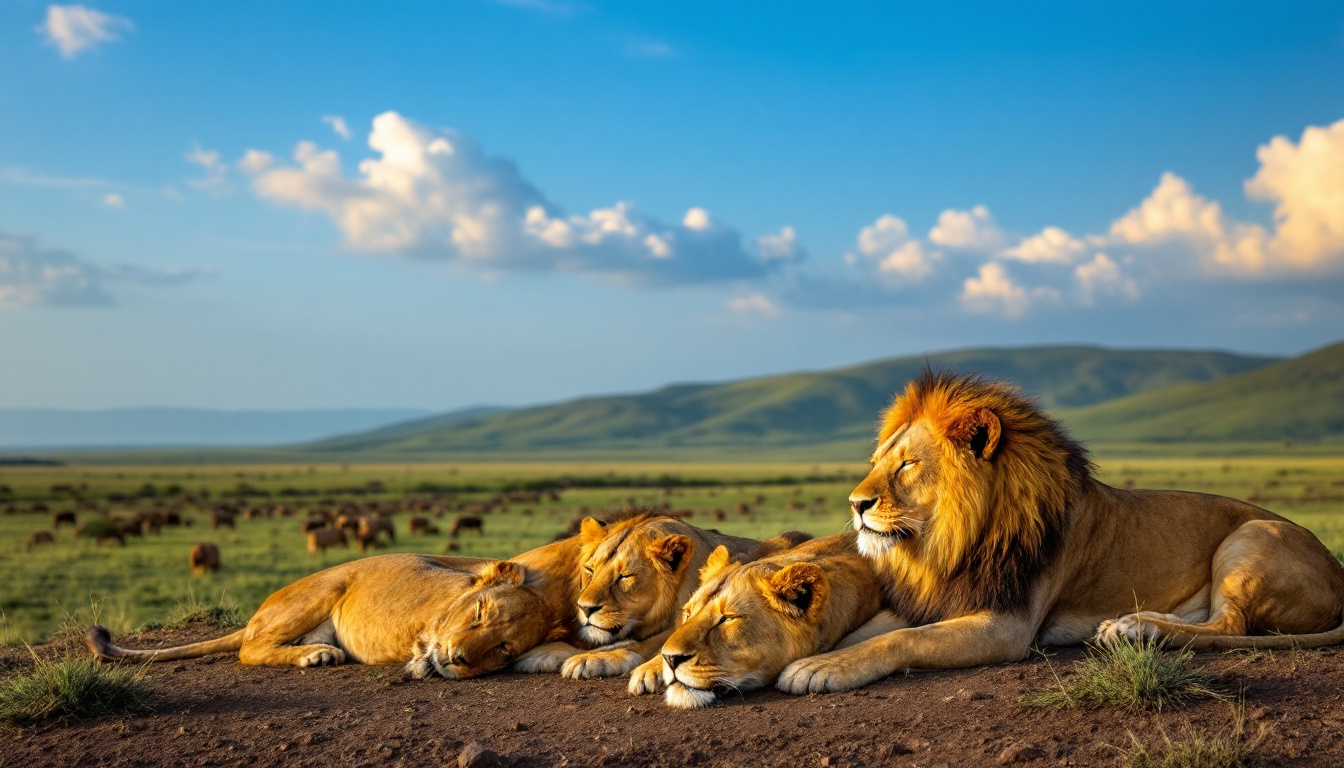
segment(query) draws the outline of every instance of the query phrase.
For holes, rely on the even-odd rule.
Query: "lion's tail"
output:
[[[85,644],[94,655],[106,659],[132,659],[148,661],[165,661],[200,657],[216,653],[239,650],[242,646],[246,629],[241,629],[223,637],[181,646],[149,650],[125,649],[114,644],[109,630],[104,626],[94,624],[86,633]]]
[[[1322,647],[1344,643],[1344,621],[1336,627],[1324,632],[1308,634],[1295,634],[1252,636],[1220,635],[1202,635],[1179,633],[1167,636],[1172,646],[1187,646],[1196,651],[1230,650],[1247,649],[1272,650]]]

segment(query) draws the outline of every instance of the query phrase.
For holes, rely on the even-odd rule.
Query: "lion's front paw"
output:
[[[1115,619],[1103,621],[1098,627],[1094,640],[1100,645],[1112,647],[1123,641],[1134,643],[1143,640],[1149,640],[1157,638],[1160,634],[1157,628],[1151,624],[1143,623],[1141,614],[1129,614]]]
[[[525,673],[553,673],[560,670],[561,666],[566,660],[579,653],[578,649],[569,644],[556,642],[542,645],[532,649],[523,654],[513,662],[511,669],[516,672]]]
[[[423,680],[429,676],[432,668],[428,656],[413,659],[404,666],[402,672],[402,680]]]
[[[628,690],[631,695],[655,694],[662,692],[665,686],[662,675],[663,669],[663,661],[661,657],[655,657],[636,667],[631,674]]]
[[[597,651],[578,654],[565,661],[561,668],[561,676],[572,679],[583,679],[609,677],[626,674],[644,662],[642,655],[627,649],[620,649],[612,651]]]
[[[883,676],[868,669],[862,658],[853,658],[845,652],[835,652],[801,659],[787,666],[779,676],[776,686],[779,690],[796,695],[848,691],[865,685]]]
[[[300,657],[298,667],[333,666],[343,664],[346,659],[344,651],[333,646],[321,645],[314,646],[312,650]]]

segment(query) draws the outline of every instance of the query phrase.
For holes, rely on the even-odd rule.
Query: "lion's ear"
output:
[[[655,562],[660,564],[673,574],[678,573],[689,560],[694,546],[688,536],[677,534],[671,534],[655,541],[649,545],[648,554]]]
[[[731,556],[728,549],[723,545],[719,545],[709,556],[705,564],[700,571],[700,580],[702,584],[707,581],[720,571],[731,563]]]
[[[948,438],[958,445],[966,447],[976,458],[986,461],[991,460],[999,444],[1002,432],[1001,421],[994,412],[987,408],[980,407],[971,410],[954,420],[948,430]]]
[[[815,618],[819,613],[828,595],[829,585],[824,573],[817,565],[810,563],[794,563],[778,571],[769,578],[766,585],[766,596],[775,608],[787,614],[797,617]]]
[[[476,579],[477,584],[481,585],[500,584],[507,584],[520,587],[524,582],[525,576],[525,570],[523,566],[511,561],[503,560],[491,563],[484,567],[479,573]]]
[[[599,541],[605,536],[605,528],[602,523],[590,516],[584,518],[581,523],[581,532],[582,540],[586,543],[590,543]]]

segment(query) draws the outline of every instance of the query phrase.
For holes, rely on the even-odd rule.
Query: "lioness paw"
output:
[[[299,667],[333,666],[343,664],[346,659],[345,653],[338,648],[331,646],[317,646],[311,651],[301,656],[298,663]]]
[[[645,661],[637,652],[626,649],[619,650],[581,653],[565,661],[561,668],[561,676],[571,679],[583,679],[609,677],[626,674]]]
[[[866,664],[860,659],[847,659],[845,653],[831,653],[802,659],[794,662],[785,668],[777,680],[776,688],[784,692],[797,695],[846,691],[860,687],[882,676],[865,671]]]
[[[562,665],[566,660],[579,653],[578,649],[566,643],[555,642],[541,645],[526,652],[513,662],[511,669],[516,672],[523,673],[553,673],[559,671]]]
[[[656,694],[661,692],[665,686],[662,676],[663,661],[661,657],[655,657],[636,667],[631,674],[628,689],[630,695]]]

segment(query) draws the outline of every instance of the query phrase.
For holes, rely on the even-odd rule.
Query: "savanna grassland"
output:
[[[0,606],[5,640],[33,642],[51,635],[69,615],[88,622],[94,609],[115,632],[125,632],[162,619],[182,603],[195,600],[236,606],[246,617],[273,590],[315,570],[359,557],[384,552],[443,552],[451,540],[463,556],[505,557],[548,542],[580,516],[630,504],[661,505],[689,514],[691,523],[761,539],[792,528],[822,535],[843,530],[848,519],[846,495],[865,468],[859,464],[649,464],[349,465],[332,464],[171,467],[0,467]],[[1309,527],[1334,551],[1344,551],[1344,458],[1269,457],[1249,459],[1113,459],[1100,462],[1102,480],[1121,487],[1186,489],[1247,499]],[[397,539],[363,554],[355,544],[309,555],[300,525],[314,511],[376,507],[391,512]],[[78,537],[68,524],[53,532],[54,543],[25,548],[33,532],[51,530],[55,512],[74,511],[81,525],[108,517],[127,519],[142,511],[176,511],[187,525],[128,537],[124,545]],[[223,564],[218,572],[192,577],[187,554],[197,541],[218,544]],[[447,533],[455,517],[474,514],[484,520],[484,533],[466,530],[453,540]],[[234,528],[210,529],[208,511],[222,505],[238,511]],[[427,517],[440,532],[410,534],[407,523],[412,516]]]

